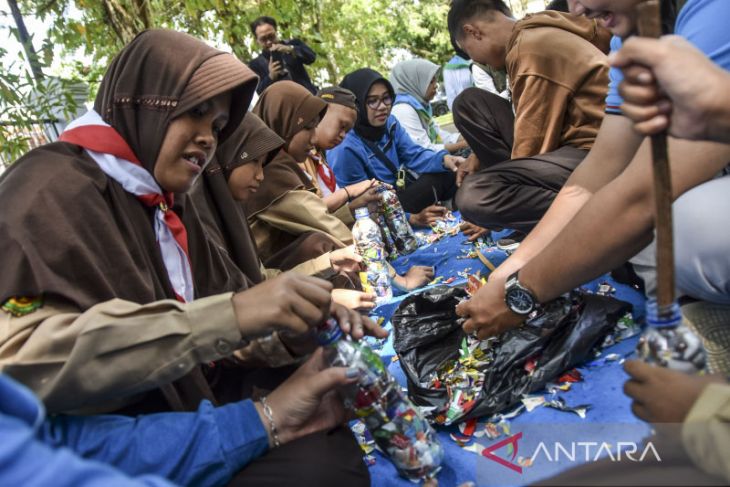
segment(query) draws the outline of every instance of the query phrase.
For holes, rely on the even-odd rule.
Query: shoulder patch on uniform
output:
[[[35,311],[43,306],[43,301],[42,296],[31,297],[21,296],[13,296],[2,304],[2,310],[16,317],[24,316]]]

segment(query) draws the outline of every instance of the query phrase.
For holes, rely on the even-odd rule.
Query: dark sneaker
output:
[[[523,232],[516,231],[504,238],[500,239],[496,243],[497,247],[501,250],[507,251],[511,252],[517,249],[522,241],[523,241],[527,234]]]

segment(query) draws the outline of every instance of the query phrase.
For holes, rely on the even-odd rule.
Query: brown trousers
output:
[[[573,171],[587,154],[586,150],[565,146],[548,153],[526,158],[510,159],[514,134],[514,116],[509,102],[489,92],[476,88],[470,88],[461,93],[453,103],[454,123],[480,161],[480,171],[466,177],[456,195],[456,205],[466,220],[487,228],[508,228],[529,232],[542,217]]]

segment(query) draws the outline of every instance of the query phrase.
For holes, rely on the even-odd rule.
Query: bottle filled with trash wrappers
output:
[[[359,273],[364,292],[370,292],[375,294],[377,304],[389,300],[393,297],[389,268],[386,257],[385,249],[380,230],[377,224],[371,219],[367,208],[358,208],[355,213],[356,221],[353,227],[352,232],[356,250],[362,258],[365,270]]]
[[[417,481],[434,477],[439,470],[443,457],[443,450],[433,429],[411,402],[395,380],[387,370],[381,360],[367,345],[353,340],[345,336],[336,320],[330,319],[317,328],[318,341],[324,348],[328,363],[333,366],[355,368],[360,372],[358,381],[339,390],[340,395],[346,408],[362,420],[378,446],[393,463],[401,475],[413,481]]]
[[[404,255],[415,251],[418,247],[417,239],[410,225],[400,202],[394,190],[390,189],[384,185],[380,185],[376,191],[381,196],[382,208],[386,222],[390,229],[396,248],[400,254]]]
[[[651,298],[646,303],[646,313],[647,328],[640,338],[638,345],[638,355],[646,362],[688,373],[697,373],[703,370],[706,364],[706,352],[700,338],[683,322],[679,305],[675,302],[665,309],[660,309],[655,299]]]
[[[379,207],[377,212],[372,214],[372,218],[380,228],[385,248],[386,257],[390,260],[394,259],[398,257],[398,252],[393,239],[392,234],[383,214],[381,206]]]

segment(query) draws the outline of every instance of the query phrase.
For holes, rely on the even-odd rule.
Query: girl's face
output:
[[[182,193],[187,192],[212,158],[217,146],[219,133],[225,128],[228,121],[231,98],[230,92],[226,92],[202,103],[174,119],[170,122],[153,170],[153,176],[163,190],[169,192]]]
[[[379,127],[384,126],[390,114],[393,102],[393,98],[384,82],[376,82],[371,87],[367,95],[365,102],[367,113],[368,121],[372,127]]]
[[[321,150],[329,150],[339,145],[344,139],[347,133],[354,127],[357,117],[357,112],[352,108],[337,104],[330,104],[326,113],[320,124],[316,128],[314,144]]]
[[[257,191],[264,178],[263,165],[267,155],[265,154],[252,161],[237,167],[231,173],[228,179],[228,185],[234,199],[240,202],[247,202],[251,195]]]
[[[636,31],[636,6],[643,0],[576,0],[574,7],[574,13],[580,15],[584,15],[589,18],[596,19],[613,34],[622,38],[626,38]]]
[[[302,162],[305,161],[310,151],[314,146],[314,142],[315,130],[320,120],[318,116],[312,121],[308,123],[304,128],[295,134],[288,144],[285,149],[288,154],[298,162]]]
[[[438,86],[438,82],[436,77],[434,77],[428,87],[425,94],[424,99],[427,101],[431,101],[435,96],[437,92]]]

